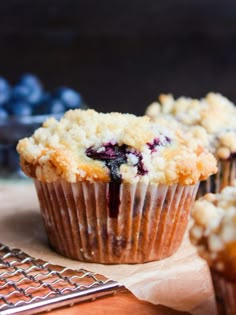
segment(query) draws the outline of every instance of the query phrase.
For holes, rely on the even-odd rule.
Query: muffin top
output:
[[[58,121],[53,118],[46,120],[42,127],[36,130],[31,137],[20,140],[17,146],[23,171],[29,176],[45,182],[52,182],[60,178],[73,182],[85,180],[93,182],[98,181],[108,182],[113,181],[118,182],[135,183],[140,181],[146,183],[174,184],[191,185],[206,178],[217,171],[215,159],[211,153],[204,151],[201,146],[197,146],[193,149],[186,145],[184,139],[180,133],[161,124],[154,123],[148,116],[138,117],[132,114],[110,113],[99,113],[93,110],[70,110]]]
[[[212,268],[230,278],[236,279],[236,186],[226,187],[218,194],[207,194],[195,202],[192,211],[193,225],[190,231],[190,237],[193,244],[197,246],[199,254],[205,259]]]
[[[208,93],[204,99],[194,99],[185,97],[181,97],[175,100],[172,95],[160,95],[159,102],[155,102],[147,107],[146,114],[155,120],[159,115],[172,116],[184,127],[187,132],[193,132],[207,149],[211,151],[217,158],[226,159],[230,158],[230,156],[236,152],[236,106],[226,98],[220,94],[214,93]],[[203,131],[199,132],[202,127]],[[196,135],[196,127],[198,131]]]

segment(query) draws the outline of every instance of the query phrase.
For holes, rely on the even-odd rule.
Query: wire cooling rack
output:
[[[60,307],[68,305],[72,305],[78,302],[89,300],[93,300],[99,297],[116,293],[122,286],[118,282],[108,279],[103,276],[83,269],[75,270],[56,265],[54,265],[40,259],[36,259],[30,256],[18,249],[12,249],[0,243],[0,315],[15,314],[29,315],[51,310]]]

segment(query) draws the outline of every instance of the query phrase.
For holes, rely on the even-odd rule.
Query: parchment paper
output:
[[[108,265],[85,263],[72,260],[62,257],[51,250],[48,245],[46,235],[40,213],[37,197],[32,182],[28,181],[19,181],[16,183],[0,181],[0,242],[11,247],[19,248],[36,258],[41,258],[48,261],[75,269],[83,268],[98,273],[102,274],[125,285],[130,291],[140,299],[148,301],[154,304],[161,304],[172,308],[176,310],[187,311],[195,315],[216,315],[216,311],[211,280],[208,268],[206,264],[197,254],[195,249],[190,243],[187,234],[180,249],[173,256],[161,261],[135,265]]]

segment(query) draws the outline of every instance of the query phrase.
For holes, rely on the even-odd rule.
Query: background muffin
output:
[[[216,93],[208,93],[205,98],[199,100],[190,98],[182,97],[174,99],[172,95],[160,95],[159,102],[155,102],[148,107],[145,113],[153,119],[158,119],[159,116],[172,117],[181,128],[183,128],[187,138],[191,139],[192,136],[207,149],[214,154],[218,161],[218,171],[216,175],[209,178],[206,182],[202,183],[200,188],[202,195],[208,192],[219,192],[224,186],[231,185],[236,177],[236,162],[235,158],[236,146],[236,108],[233,103],[221,95]]]
[[[160,259],[171,255],[180,245],[187,225],[189,211],[196,194],[199,180],[203,180],[216,171],[216,162],[213,156],[199,147],[195,150],[186,146],[180,134],[150,121],[149,117],[137,117],[131,114],[109,113],[98,113],[93,110],[72,110],[67,112],[61,120],[50,119],[29,138],[22,139],[17,146],[23,171],[29,176],[34,178],[44,220],[50,243],[58,252],[71,258],[93,262],[112,263],[137,263]]]
[[[196,245],[200,256],[208,262],[211,272],[216,295],[216,299],[218,306],[219,314],[236,314],[236,186],[232,186],[230,187],[225,187],[220,194],[208,194],[203,197],[194,203],[192,214],[194,222],[193,226],[190,231],[190,237],[193,244]]]

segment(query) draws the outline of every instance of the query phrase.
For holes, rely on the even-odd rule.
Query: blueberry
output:
[[[10,87],[9,83],[2,77],[0,77],[0,106],[5,103],[9,101],[10,97],[11,88]]]
[[[162,134],[159,138],[155,138],[152,143],[147,143],[147,147],[148,146],[152,153],[157,151],[158,147],[165,146],[171,143],[171,139],[167,136],[164,136]]]
[[[7,113],[6,109],[2,108],[0,108],[0,121],[6,120],[8,116],[8,111]]]
[[[66,87],[62,87],[58,89],[56,94],[58,98],[62,99],[61,100],[68,109],[73,109],[77,108],[82,107],[82,102],[83,104],[82,98],[80,94],[74,90]]]
[[[10,115],[18,116],[22,117],[23,116],[30,116],[32,113],[32,108],[30,104],[26,102],[22,101],[12,101],[12,102],[8,104],[7,108]]]
[[[12,93],[12,97],[14,100],[21,101],[27,101],[27,99],[29,96],[31,92],[29,87],[27,86],[21,85],[17,85],[13,88]]]
[[[30,102],[33,105],[39,103],[41,100],[42,94],[42,90],[38,88],[33,88],[35,89],[32,89],[30,94],[29,95],[27,99],[29,103]]]
[[[33,108],[33,115],[42,115],[49,114],[50,110],[49,109],[50,106],[49,105],[51,101],[51,95],[48,93],[44,91],[41,97],[41,98],[40,102],[34,105]]]
[[[22,101],[27,102],[33,105],[39,103],[42,97],[42,90],[35,88],[33,89],[28,86],[22,85],[19,84],[14,87],[12,93],[12,99],[18,101]]]
[[[36,87],[42,89],[42,85],[40,80],[39,80],[37,76],[30,74],[25,74],[21,76],[19,83],[22,85],[27,86],[31,88],[35,88]]]
[[[132,154],[136,157],[134,166],[137,166],[137,175],[145,175],[147,172],[144,167],[142,159],[142,154],[133,149],[128,148],[128,146],[124,144],[120,146],[116,143],[117,144],[110,143],[102,145],[104,146],[97,149],[93,147],[89,147],[86,151],[86,155],[91,158],[100,160],[104,161],[110,172],[111,183],[109,183],[109,195],[108,193],[109,201],[108,199],[109,213],[110,217],[114,218],[118,216],[119,206],[120,202],[119,197],[121,178],[120,169],[121,164],[127,163],[128,155]]]
[[[137,174],[140,175],[144,175],[148,172],[147,171],[144,166],[143,162],[143,158],[141,153],[136,151],[133,149],[129,149],[127,145],[124,144],[120,146],[117,144],[108,143],[103,146],[103,147],[98,149],[94,149],[93,147],[88,148],[86,151],[86,155],[91,158],[100,160],[104,161],[107,167],[109,168],[112,181],[116,182],[120,182],[121,180],[121,176],[119,170],[121,165],[125,163],[127,163],[127,158],[129,154],[135,155],[137,159],[135,164],[133,164],[133,166],[137,166]]]
[[[48,96],[48,98],[46,98],[39,104],[34,107],[34,112],[32,112],[36,115],[49,114],[55,114],[53,115],[59,114],[63,114],[65,110],[65,107],[63,102],[59,99],[53,99]]]
[[[55,99],[51,101],[48,105],[48,113],[53,114],[59,114],[64,112],[65,111],[65,107],[62,101],[58,99]]]
[[[42,84],[36,76],[30,74],[26,74],[21,77],[19,82],[15,88],[14,89],[14,95],[15,99],[20,100],[26,101],[32,104],[32,105],[36,104],[40,102],[42,98],[43,92]]]
[[[101,160],[103,160],[110,171],[111,180],[115,182],[120,182],[121,180],[121,176],[119,170],[120,166],[125,163],[126,163],[127,160],[126,153],[127,146],[125,145],[120,146],[116,144],[109,143],[104,145],[102,149],[95,149],[91,147],[86,150],[86,155],[91,158]]]
[[[129,149],[127,153],[130,154],[134,155],[137,159],[136,163],[132,164],[135,166],[137,166],[137,173],[138,175],[142,175],[142,176],[148,173],[148,172],[145,168],[144,166],[142,154],[133,149],[130,150]]]

